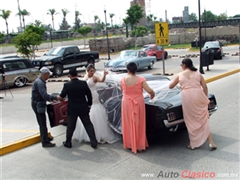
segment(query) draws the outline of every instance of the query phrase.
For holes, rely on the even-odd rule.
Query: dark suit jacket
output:
[[[68,110],[67,114],[71,116],[75,116],[84,115],[90,114],[89,113],[90,108],[88,107],[92,105],[92,95],[90,90],[86,82],[78,79],[76,78],[74,79],[73,79],[69,82],[64,84],[64,86],[60,95],[63,98],[67,96],[68,98]]]

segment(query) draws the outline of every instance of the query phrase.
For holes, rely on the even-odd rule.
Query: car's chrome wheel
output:
[[[63,73],[63,69],[62,65],[58,64],[57,63],[54,67],[53,74],[57,76],[61,76]]]
[[[22,87],[26,85],[27,81],[28,80],[24,77],[19,77],[15,80],[14,85],[17,87]]]
[[[153,68],[153,64],[155,63],[151,62],[150,63],[148,67],[148,69],[152,69]]]

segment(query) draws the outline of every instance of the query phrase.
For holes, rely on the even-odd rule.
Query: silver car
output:
[[[152,69],[154,64],[156,61],[156,57],[154,56],[148,56],[145,51],[139,50],[123,50],[125,51],[121,51],[117,58],[106,62],[105,64],[105,68],[110,70],[113,71],[126,71],[127,69],[126,67],[128,63],[133,62],[137,65],[138,70],[141,69],[145,68]]]
[[[5,81],[1,81],[3,80],[3,77],[1,73],[0,76],[0,81],[2,82],[0,86],[1,89],[5,88],[6,84],[9,87],[14,86],[18,87],[22,87],[26,85],[27,82],[32,82],[38,77],[39,71],[39,70],[33,67],[30,60],[19,57],[10,57],[4,58],[6,57],[0,57],[0,65],[3,69],[5,73]]]

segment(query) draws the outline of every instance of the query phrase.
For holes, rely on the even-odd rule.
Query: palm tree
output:
[[[115,14],[111,13],[109,15],[111,20],[111,24],[113,28],[113,20],[112,19]]]
[[[6,10],[5,12],[5,10],[1,10],[0,18],[1,16],[5,21],[6,25],[7,35],[9,34],[8,28],[8,24],[7,20],[9,17],[11,13],[11,11],[10,10]]]
[[[21,15],[19,14],[20,27],[21,30],[22,28],[22,26]],[[18,9],[20,12],[20,5],[19,0],[17,0],[18,5]]]
[[[24,16],[29,16],[30,14],[30,12],[29,12],[25,9],[21,10],[19,10],[19,12],[15,15],[22,16],[23,25],[24,31],[25,29],[25,20]]]
[[[81,20],[77,17],[81,15],[82,15],[79,11],[75,11],[75,27],[74,28],[77,32],[77,29],[81,28],[80,27]]]
[[[53,27],[52,26],[53,30],[55,29],[54,26],[54,15],[57,15],[59,13],[55,11],[57,10],[53,9],[49,9],[47,13],[47,15],[51,15],[52,19],[52,23]]]
[[[98,16],[96,15],[94,15],[95,28],[96,30],[96,21],[99,20],[100,20]]]
[[[66,9],[62,9],[63,17],[64,15],[63,20],[66,21],[66,15],[70,12]]]
[[[39,20],[35,20],[35,21],[34,25],[38,27],[39,27],[43,26],[41,21]]]

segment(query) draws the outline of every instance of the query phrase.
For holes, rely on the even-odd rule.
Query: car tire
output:
[[[165,59],[169,58],[168,57],[168,52],[166,52],[164,58]]]
[[[53,74],[57,76],[61,76],[63,73],[63,66],[59,64],[56,64],[55,67],[54,65]]]
[[[150,70],[153,68],[154,62],[151,61],[148,67],[149,71]]]
[[[222,59],[222,55],[220,55],[219,57],[220,61]]]
[[[18,87],[22,87],[26,85],[27,81],[27,78],[23,77],[18,77],[14,82],[14,86]]]

